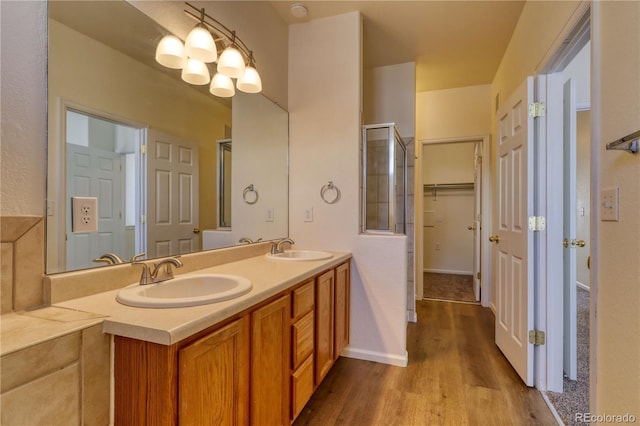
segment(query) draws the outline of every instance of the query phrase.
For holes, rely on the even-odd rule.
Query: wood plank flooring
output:
[[[297,419],[295,425],[551,425],[557,424],[538,391],[524,385],[494,343],[494,318],[491,311],[478,305],[430,301],[417,301],[419,323],[409,323],[407,337],[409,365],[405,368],[346,358],[339,359]]]

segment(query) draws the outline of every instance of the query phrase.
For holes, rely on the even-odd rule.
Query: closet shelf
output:
[[[475,190],[475,185],[472,181],[467,183],[456,183],[434,184],[423,184],[423,193],[425,193],[429,190],[432,190],[433,194],[433,199],[437,201],[437,190]]]

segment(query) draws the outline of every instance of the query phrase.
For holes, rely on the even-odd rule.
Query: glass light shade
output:
[[[245,64],[244,59],[240,51],[232,46],[228,46],[222,53],[219,58],[217,68],[219,72],[231,78],[238,78],[242,76],[245,70]]]
[[[231,97],[235,94],[235,90],[232,79],[220,73],[216,73],[211,81],[210,89],[210,93],[216,96],[221,97]]]
[[[186,57],[184,53],[184,46],[181,40],[172,35],[167,35],[161,39],[157,46],[156,51],[155,58],[157,62],[166,67],[173,69],[179,69],[183,68],[186,62]]]
[[[191,84],[198,85],[203,85],[208,84],[210,80],[210,76],[209,71],[207,67],[203,62],[190,58],[189,58],[185,66],[182,71],[181,75],[183,80]]]
[[[205,28],[201,26],[195,26],[188,35],[185,42],[185,53],[187,57],[195,59],[202,62],[208,63],[216,61],[217,57],[217,52],[215,42],[210,32]]]
[[[248,93],[257,93],[261,92],[262,88],[261,79],[256,69],[251,66],[247,66],[244,73],[237,81],[237,88],[242,91]]]

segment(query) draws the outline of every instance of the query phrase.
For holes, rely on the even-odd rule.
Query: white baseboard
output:
[[[386,353],[377,352],[354,348],[348,346],[342,351],[341,355],[345,357],[370,361],[392,365],[396,366],[405,367],[408,365],[408,351],[402,356],[394,355]]]
[[[446,274],[463,275],[473,275],[473,271],[462,271],[458,270],[438,269],[429,269],[425,268],[423,272],[438,273]]]
[[[407,310],[407,321],[409,322],[416,323],[417,321],[417,315],[416,311],[412,310]]]
[[[576,281],[576,283],[577,287],[581,288],[587,291],[590,291],[590,286],[589,286],[578,281]]]

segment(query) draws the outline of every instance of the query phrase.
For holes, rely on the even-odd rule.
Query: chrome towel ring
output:
[[[251,205],[255,204],[258,200],[259,199],[259,195],[253,184],[249,184],[243,191],[243,199],[246,203]]]
[[[321,198],[328,204],[333,204],[337,202],[341,197],[341,193],[338,187],[334,185],[332,181],[329,181],[328,183],[322,186],[320,193]],[[330,192],[334,192],[333,198],[330,197]]]

